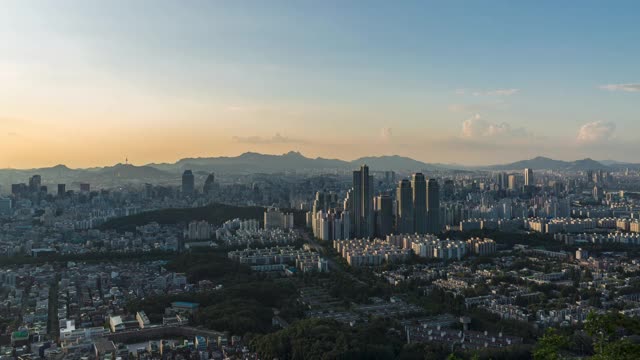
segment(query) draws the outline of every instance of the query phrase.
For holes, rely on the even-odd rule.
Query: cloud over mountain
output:
[[[611,139],[612,138],[616,128],[616,124],[612,122],[596,121],[582,125],[578,131],[577,139],[579,143],[587,144],[588,143],[600,143]]]
[[[485,120],[478,114],[477,114],[472,117],[464,121],[462,125],[462,136],[465,138],[469,138],[473,139],[477,138],[496,137],[508,136],[519,137],[528,136],[529,132],[523,128],[514,128],[509,124],[505,122],[499,123],[495,123]]]

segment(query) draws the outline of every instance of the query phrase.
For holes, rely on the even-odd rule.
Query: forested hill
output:
[[[100,229],[105,230],[115,230],[120,232],[127,231],[135,231],[136,227],[148,224],[152,222],[156,222],[162,225],[170,225],[202,220],[217,225],[224,223],[225,221],[237,218],[244,219],[255,219],[263,221],[264,207],[256,206],[250,206],[242,207],[216,203],[204,207],[188,208],[178,208],[164,209],[146,212],[134,215],[116,218],[112,219],[101,225]],[[294,212],[294,221],[297,227],[304,225],[305,220],[304,213],[299,210],[282,210]]]

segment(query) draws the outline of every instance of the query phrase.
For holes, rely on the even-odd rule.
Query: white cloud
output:
[[[390,127],[386,127],[381,129],[381,136],[383,140],[387,142],[391,141],[392,135],[392,130]]]
[[[235,136],[232,138],[234,142],[242,143],[255,144],[275,144],[298,143],[304,143],[305,141],[298,139],[291,138],[284,136],[283,137],[280,133],[276,133],[273,137],[251,136]]]
[[[458,89],[454,92],[458,95],[470,94],[474,96],[511,96],[516,94],[521,90],[514,88],[507,88],[505,89],[498,89],[480,90]]]
[[[478,113],[472,117],[464,121],[462,125],[462,136],[466,138],[497,137],[505,136],[520,137],[528,136],[529,132],[523,128],[512,128],[511,125],[505,122],[499,123],[494,123],[484,120]]]
[[[609,84],[600,86],[600,89],[611,91],[637,92],[640,92],[640,83],[629,83],[625,84]]]
[[[490,90],[483,93],[481,93],[481,95],[492,96],[509,96],[514,95],[519,92],[519,89],[515,89],[511,88],[513,89],[502,89]]]
[[[612,122],[596,121],[585,124],[581,126],[578,132],[577,138],[578,142],[583,143],[596,143],[603,142],[612,138],[616,128],[616,124]]]

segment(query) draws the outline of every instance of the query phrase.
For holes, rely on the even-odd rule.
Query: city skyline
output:
[[[409,1],[400,5],[377,2],[270,3],[206,2],[95,2],[63,1],[57,2],[9,1],[0,15],[0,120],[0,168],[38,168],[63,163],[73,168],[111,165],[128,159],[137,165],[203,156],[230,156],[249,151],[278,155],[295,149],[311,157],[354,159],[364,156],[402,155],[430,163],[496,164],[542,156],[565,160],[587,158],[632,161],[640,148],[633,135],[640,130],[638,99],[640,95],[640,49],[635,45],[638,4],[631,2],[601,3],[593,1],[562,7],[549,1],[513,6],[505,2],[430,4]]]
[[[0,10],[0,359],[369,359],[636,359],[640,351],[640,196],[640,45],[640,1],[541,1],[307,0],[4,0]]]

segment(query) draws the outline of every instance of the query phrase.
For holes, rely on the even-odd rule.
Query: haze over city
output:
[[[402,155],[426,162],[488,165],[544,156],[565,160],[585,159],[631,161],[640,149],[636,136],[640,131],[640,49],[637,45],[640,3],[589,1],[560,4],[552,1],[524,2],[513,7],[509,1],[465,2],[305,1],[292,3],[284,1],[53,1],[3,1],[0,27],[0,168],[37,168],[63,163],[71,167],[105,166],[129,160],[132,164],[171,162],[187,157],[239,155],[247,150],[278,155],[295,149],[308,156],[352,160],[363,156]]]
[[[335,360],[639,360],[640,355],[640,1],[363,0],[0,0],[0,360]]]

